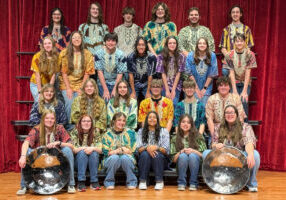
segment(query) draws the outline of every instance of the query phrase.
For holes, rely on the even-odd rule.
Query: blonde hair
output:
[[[58,102],[56,98],[56,94],[55,93],[56,93],[55,89],[53,85],[48,83],[49,84],[45,84],[42,88],[40,92],[41,94],[39,98],[39,105],[38,109],[40,114],[42,114],[45,109],[44,103],[45,104],[44,92],[48,89],[52,88],[54,92],[54,96],[52,97],[51,102],[48,102],[54,106],[52,107],[56,107],[58,104]]]
[[[47,109],[46,111],[45,109],[42,115],[40,123],[37,127],[39,128],[40,144],[41,146],[45,146],[46,144],[46,136],[45,123],[44,123],[46,115],[49,114],[53,114],[55,119],[55,122],[53,126],[52,132],[55,133],[56,133],[56,115],[54,111]]]

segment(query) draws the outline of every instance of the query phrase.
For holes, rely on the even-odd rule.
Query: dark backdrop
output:
[[[250,27],[254,36],[255,46],[254,50],[257,54],[258,68],[252,71],[258,79],[253,82],[250,100],[257,100],[257,104],[250,107],[250,119],[257,120],[262,120],[262,125],[254,128],[258,139],[257,148],[261,155],[261,168],[273,170],[286,170],[286,161],[285,154],[286,138],[285,134],[286,124],[283,119],[286,112],[285,99],[286,93],[284,81],[286,74],[285,44],[286,34],[286,27],[281,20],[286,19],[286,6],[283,0],[200,0],[165,0],[170,9],[172,21],[176,23],[178,30],[187,25],[188,9],[193,6],[199,7],[201,16],[201,24],[209,27],[214,36],[216,45],[216,52],[219,52],[218,47],[223,28],[231,22],[227,12],[232,4],[239,4],[244,10],[244,23]],[[0,0],[1,7],[0,14],[1,33],[0,52],[0,91],[2,101],[0,105],[1,118],[0,123],[0,172],[18,171],[18,160],[22,145],[15,138],[15,134],[26,132],[25,128],[15,128],[10,124],[10,120],[21,120],[28,119],[30,105],[16,104],[15,100],[32,100],[29,88],[29,81],[16,79],[16,75],[31,76],[30,66],[32,55],[17,56],[16,51],[38,51],[37,45],[41,29],[44,25],[48,24],[50,10],[55,7],[61,7],[64,13],[66,24],[72,30],[76,30],[80,24],[86,21],[88,7],[91,1],[87,0],[4,0]],[[150,20],[152,7],[159,1],[153,0],[100,0],[104,13],[104,20],[111,30],[122,22],[121,10],[126,6],[133,6],[136,11],[135,23],[143,27],[146,22]]]

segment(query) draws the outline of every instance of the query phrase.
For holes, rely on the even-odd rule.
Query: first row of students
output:
[[[63,152],[69,160],[71,167],[71,175],[68,190],[71,194],[75,192],[73,171],[75,165],[78,170],[78,191],[85,191],[85,171],[88,164],[91,177],[91,188],[99,189],[97,171],[100,153],[104,154],[103,165],[107,172],[104,184],[107,189],[114,189],[114,174],[120,166],[127,174],[127,185],[129,189],[135,189],[138,180],[133,173],[136,161],[134,151],[139,152],[139,189],[147,189],[146,181],[151,165],[155,173],[156,189],[163,189],[163,171],[168,165],[168,155],[172,152],[174,162],[179,162],[178,181],[178,190],[184,190],[187,184],[185,176],[188,165],[191,171],[189,190],[194,190],[198,188],[197,176],[201,157],[206,147],[204,136],[206,120],[212,137],[212,148],[221,148],[225,145],[232,145],[242,150],[248,155],[249,167],[253,169],[251,178],[248,184],[249,191],[257,191],[256,173],[259,167],[259,153],[254,149],[256,141],[252,128],[246,123],[248,114],[247,102],[250,89],[250,77],[251,69],[256,67],[255,54],[248,49],[253,45],[253,39],[249,28],[241,23],[242,9],[238,6],[233,6],[230,11],[233,22],[224,31],[220,46],[225,58],[223,62],[223,74],[227,76],[219,78],[217,84],[219,93],[212,96],[212,81],[218,74],[213,38],[209,29],[199,24],[199,9],[191,8],[189,14],[190,25],[182,29],[177,37],[176,25],[170,21],[170,16],[167,4],[157,3],[152,10],[152,20],[146,24],[143,31],[132,22],[135,13],[133,8],[126,7],[123,11],[124,24],[115,28],[114,33],[108,33],[108,27],[103,23],[101,6],[97,2],[90,5],[87,23],[80,25],[79,30],[72,33],[63,25],[63,13],[57,8],[52,11],[50,25],[43,28],[41,36],[41,51],[34,55],[31,68],[33,72],[30,83],[31,92],[35,100],[30,117],[31,125],[35,125],[23,145],[19,165],[24,168],[26,161],[26,154],[32,149],[42,145],[53,147],[61,147]],[[145,98],[140,105],[138,119],[142,127],[136,135],[134,131],[137,127],[137,98]],[[177,135],[174,139],[173,150],[171,146],[169,133],[174,124]],[[25,194],[27,189],[22,178],[21,188],[16,194]],[[178,104],[182,89],[187,97]],[[96,81],[88,78],[97,72]],[[174,103],[175,107],[175,119],[173,125]],[[56,124],[63,124],[70,133],[66,132],[63,126]],[[132,89],[129,95],[129,84]],[[154,79],[161,76],[162,80]]]

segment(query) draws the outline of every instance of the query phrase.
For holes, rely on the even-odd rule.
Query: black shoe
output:
[[[90,186],[91,189],[96,190],[100,190],[101,188],[101,187],[98,182],[92,182]]]
[[[86,189],[85,182],[83,181],[79,181],[78,184],[78,191],[82,192],[86,191]]]

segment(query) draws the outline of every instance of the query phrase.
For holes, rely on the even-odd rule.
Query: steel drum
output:
[[[52,194],[59,191],[68,183],[70,174],[70,166],[68,160],[59,149],[55,148],[38,147],[30,153],[27,157],[26,165],[22,171],[26,185],[35,192],[39,194]]]
[[[210,188],[214,191],[218,193],[225,194],[232,194],[238,192],[245,187],[249,179],[250,175],[250,169],[248,168],[246,156],[239,150],[233,147],[225,147],[219,150],[214,150],[209,153],[206,157],[203,162],[202,169],[202,174],[205,182],[208,186]]]

